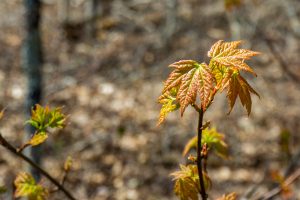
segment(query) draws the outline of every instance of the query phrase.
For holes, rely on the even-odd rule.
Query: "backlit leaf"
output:
[[[235,103],[238,96],[239,96],[241,102],[244,107],[246,108],[248,115],[250,115],[251,111],[252,102],[250,93],[252,93],[258,96],[259,98],[259,95],[247,82],[236,70],[231,76],[232,77],[228,80],[227,91],[227,97],[230,108],[229,114],[230,113]]]
[[[48,196],[48,190],[41,185],[36,183],[33,177],[27,173],[23,172],[17,176],[17,177],[14,182],[16,189],[15,193],[15,197],[28,197],[29,200],[46,200]]]
[[[178,109],[179,107],[179,105],[176,100],[177,91],[178,90],[174,88],[170,91],[168,91],[159,97],[159,103],[163,104],[162,105],[162,107],[160,113],[159,119],[157,125],[159,126],[165,119],[167,115],[168,114]]]
[[[245,49],[237,49],[237,48],[241,43],[242,41],[225,42],[221,40],[220,40],[213,45],[208,53],[208,57],[211,57],[210,66],[217,65],[215,64],[228,67],[233,70],[244,70],[253,74],[256,76],[256,74],[251,67],[247,65],[244,61],[250,59],[251,57],[260,54],[257,52]]]

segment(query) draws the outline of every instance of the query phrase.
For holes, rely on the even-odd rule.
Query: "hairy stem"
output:
[[[20,152],[7,141],[6,141],[0,133],[0,145],[1,145],[15,155],[25,161],[31,166],[36,169],[42,174],[50,181],[62,191],[68,198],[72,200],[76,200],[69,191],[66,190],[65,187],[56,180],[47,172],[34,162],[26,156]]]
[[[207,199],[207,195],[205,190],[204,179],[202,171],[202,158],[201,154],[202,148],[201,144],[202,134],[203,115],[204,114],[202,109],[200,109],[199,112],[198,130],[198,135],[197,148],[198,146],[197,153],[197,165],[199,178],[200,186],[200,194],[202,198],[202,200],[206,200]]]

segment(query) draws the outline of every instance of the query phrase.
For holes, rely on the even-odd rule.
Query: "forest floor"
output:
[[[250,63],[258,74],[257,78],[247,77],[261,97],[253,97],[252,114],[248,117],[244,109],[239,105],[227,116],[229,108],[224,94],[218,95],[213,105],[207,113],[205,120],[210,120],[215,127],[226,136],[226,141],[229,145],[230,159],[226,160],[211,156],[208,161],[208,173],[213,183],[209,195],[212,200],[226,193],[236,192],[240,198],[250,194],[252,199],[256,199],[277,186],[271,178],[271,172],[278,171],[283,174],[291,162],[292,158],[300,149],[300,103],[300,74],[299,61],[300,42],[293,19],[287,12],[288,8],[293,8],[300,16],[300,4],[295,1],[265,0],[247,1],[236,10],[226,11],[222,0],[213,1],[205,0],[178,0],[176,27],[174,33],[165,38],[166,23],[166,12],[164,1],[136,0],[120,1],[122,0],[104,1],[105,9],[101,17],[96,20],[96,39],[88,39],[84,37],[84,30],[79,22],[75,28],[72,38],[67,38],[57,16],[57,6],[54,0],[46,0],[43,6],[42,36],[44,51],[44,95],[43,105],[62,106],[65,113],[69,114],[68,125],[64,130],[53,134],[44,146],[42,155],[44,168],[56,177],[62,175],[62,165],[68,154],[74,158],[73,169],[69,175],[66,186],[79,200],[104,200],[108,199],[125,200],[159,200],[176,199],[170,174],[186,161],[181,155],[184,145],[195,133],[197,122],[197,115],[189,108],[182,119],[179,113],[172,113],[161,127],[156,126],[160,107],[156,102],[170,70],[167,66],[171,63],[183,59],[191,59],[207,61],[207,52],[212,44],[219,39],[230,40],[239,38],[245,40],[244,47],[263,53]],[[2,0],[0,6],[0,90],[0,104],[6,111],[1,123],[1,133],[16,146],[22,143],[24,124],[23,108],[26,91],[26,78],[21,66],[21,46],[24,35],[24,9],[20,0]],[[0,147],[0,185],[11,185],[16,175],[24,164]],[[289,152],[283,152],[280,142],[281,130],[288,130],[290,134],[289,147],[291,157],[287,156]],[[288,69],[284,68],[274,56],[266,41],[266,37],[271,39],[276,51],[283,57]],[[73,9],[75,22],[84,19],[80,15],[82,7],[79,1],[74,1]],[[294,199],[300,199],[300,181],[293,184]],[[51,199],[65,199],[64,195],[58,192]]]

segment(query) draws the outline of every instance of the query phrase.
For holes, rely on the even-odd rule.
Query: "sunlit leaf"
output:
[[[159,103],[163,105],[162,106],[160,113],[159,119],[157,125],[159,126],[165,119],[167,115],[168,114],[176,110],[180,107],[178,102],[176,101],[177,89],[174,88],[170,91],[168,91],[164,93],[164,94],[159,97]]]
[[[36,183],[33,177],[27,173],[23,172],[17,176],[14,183],[16,188],[15,195],[15,197],[28,197],[29,200],[46,200],[48,196],[48,190],[41,185]]]
[[[233,73],[232,73],[231,77],[228,82],[227,93],[227,97],[230,108],[229,114],[230,113],[235,103],[238,96],[239,96],[241,103],[246,109],[249,116],[251,112],[252,102],[250,93],[252,93],[258,96],[259,98],[259,95],[247,82],[237,71]]]
[[[260,54],[257,52],[245,49],[240,49],[236,48],[241,44],[242,41],[225,42],[221,40],[220,40],[213,45],[208,53],[208,56],[211,57],[210,65],[211,67],[214,65],[224,66],[228,67],[233,70],[244,70],[253,74],[256,76],[256,74],[251,67],[247,65],[244,61],[250,59],[251,57]]]
[[[205,63],[199,64],[198,62],[191,60],[184,60],[173,63],[170,67],[175,68],[171,73],[165,83],[164,88],[162,94],[159,99],[159,101],[163,106],[160,117],[159,122],[160,123],[163,121],[167,113],[175,109],[174,103],[175,99],[179,104],[176,106],[180,106],[181,114],[182,116],[187,106],[190,105],[195,104],[198,93],[199,95],[202,109],[205,111],[209,103],[210,97],[211,92],[213,87],[213,77],[210,69]],[[163,97],[169,97],[169,92],[175,88],[177,89],[176,97],[172,98],[162,98]],[[160,101],[162,99],[165,101]]]
[[[28,143],[29,144],[33,146],[34,146],[38,145],[44,142],[48,137],[48,135],[44,132],[40,132],[33,135],[33,136]]]

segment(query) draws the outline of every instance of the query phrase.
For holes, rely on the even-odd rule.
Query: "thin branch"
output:
[[[31,166],[36,169],[42,174],[50,181],[62,191],[68,198],[72,200],[76,200],[69,191],[67,191],[63,185],[62,185],[56,180],[47,172],[22,153],[17,151],[17,149],[12,146],[8,141],[6,141],[0,133],[0,145],[1,145],[15,155],[25,161]]]
[[[200,185],[200,194],[202,198],[202,200],[206,200],[207,199],[207,195],[205,189],[204,179],[202,171],[202,158],[201,154],[202,150],[201,142],[202,136],[202,132],[203,116],[204,112],[200,109],[199,113],[198,130],[198,136],[197,145],[198,149],[197,150],[197,163],[198,173]]]
[[[289,68],[287,63],[286,63],[281,55],[276,49],[274,45],[272,40],[264,35],[263,34],[264,41],[265,41],[267,45],[274,57],[278,62],[279,63],[282,70],[295,82],[299,84],[300,80],[300,78],[292,72]]]
[[[282,187],[280,186],[279,186],[275,188],[269,192],[263,195],[262,200],[267,200],[272,198],[277,195],[282,191]],[[286,179],[283,183],[286,187],[287,186],[293,183],[296,179],[300,177],[300,168],[297,170]]]

